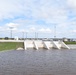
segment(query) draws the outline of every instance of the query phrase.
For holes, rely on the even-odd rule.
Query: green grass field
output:
[[[0,51],[9,50],[15,50],[19,47],[25,48],[24,47],[23,42],[0,42]]]
[[[76,44],[76,42],[63,42],[66,44]]]

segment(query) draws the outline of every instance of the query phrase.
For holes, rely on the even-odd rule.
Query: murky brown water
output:
[[[20,51],[12,50],[14,51],[0,52],[0,75],[76,75],[76,50],[32,50]]]

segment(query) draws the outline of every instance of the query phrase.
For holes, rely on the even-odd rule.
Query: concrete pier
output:
[[[37,51],[38,49],[38,47],[35,41],[33,42],[34,44],[34,46]]]
[[[50,48],[50,43],[48,42],[43,42],[45,47],[45,48],[49,50]]]
[[[27,49],[26,46],[26,42],[24,42],[24,49],[26,50]]]

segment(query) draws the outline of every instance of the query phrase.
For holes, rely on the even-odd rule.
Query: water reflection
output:
[[[0,52],[0,75],[76,75],[76,50],[32,50],[20,51],[12,50],[14,51]]]

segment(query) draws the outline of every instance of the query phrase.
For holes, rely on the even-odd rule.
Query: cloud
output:
[[[42,28],[38,30],[40,31],[38,32],[45,33],[51,33],[53,31],[49,28]]]
[[[71,13],[73,13],[75,17],[76,15],[76,0],[67,0],[67,4],[69,8],[71,11]]]
[[[6,29],[6,31],[8,31],[12,29],[12,30],[17,31],[18,31],[18,28],[19,24],[15,23],[8,23],[4,26]]]
[[[8,0],[7,1],[5,0],[1,1],[0,2],[0,19],[4,19],[7,18],[5,19],[9,18],[13,18],[13,14],[12,13],[14,12],[13,7],[11,2],[10,4],[10,0],[8,3]]]
[[[76,0],[67,0],[68,5],[72,8],[76,8]]]
[[[13,18],[17,16],[22,15],[29,17],[33,16],[31,17],[38,19],[42,18],[40,19],[45,19],[47,22],[49,18],[51,20],[50,18],[55,18],[53,19],[60,18],[63,16],[64,17],[65,13],[66,12],[55,3],[57,2],[50,0],[52,1],[48,0],[49,1],[45,0],[35,0],[37,1],[33,0],[29,1],[31,0],[26,1],[28,0],[21,0],[23,1],[18,0],[14,1],[16,0],[11,1],[9,0],[5,1],[7,0],[4,0],[0,1],[0,8],[1,6],[0,11],[1,11],[0,14],[1,14],[0,17],[1,19],[8,18]],[[62,16],[60,16],[61,14]]]
[[[13,28],[18,26],[18,24],[14,23],[7,23],[6,26],[10,27],[14,27]]]
[[[1,1],[0,2],[0,23],[3,22],[5,23],[1,24],[2,26],[3,24],[2,28],[9,27],[14,27],[15,30],[19,29],[17,30],[21,31],[19,30],[24,30],[29,32],[33,31],[31,32],[39,32],[37,31],[44,33],[51,33],[53,34],[54,29],[54,25],[56,25],[58,34],[60,31],[61,33],[57,35],[61,35],[63,32],[64,30],[66,34],[67,33],[69,33],[67,32],[71,30],[71,26],[72,28],[72,29],[76,27],[75,25],[76,25],[76,0],[9,0],[5,1],[7,0],[3,0]],[[39,21],[43,21],[43,24],[42,22],[38,23]],[[72,26],[73,24],[73,28]]]
[[[70,32],[75,33],[76,33],[76,30],[73,30]]]
[[[35,27],[31,27],[30,30],[32,31],[36,31]]]

